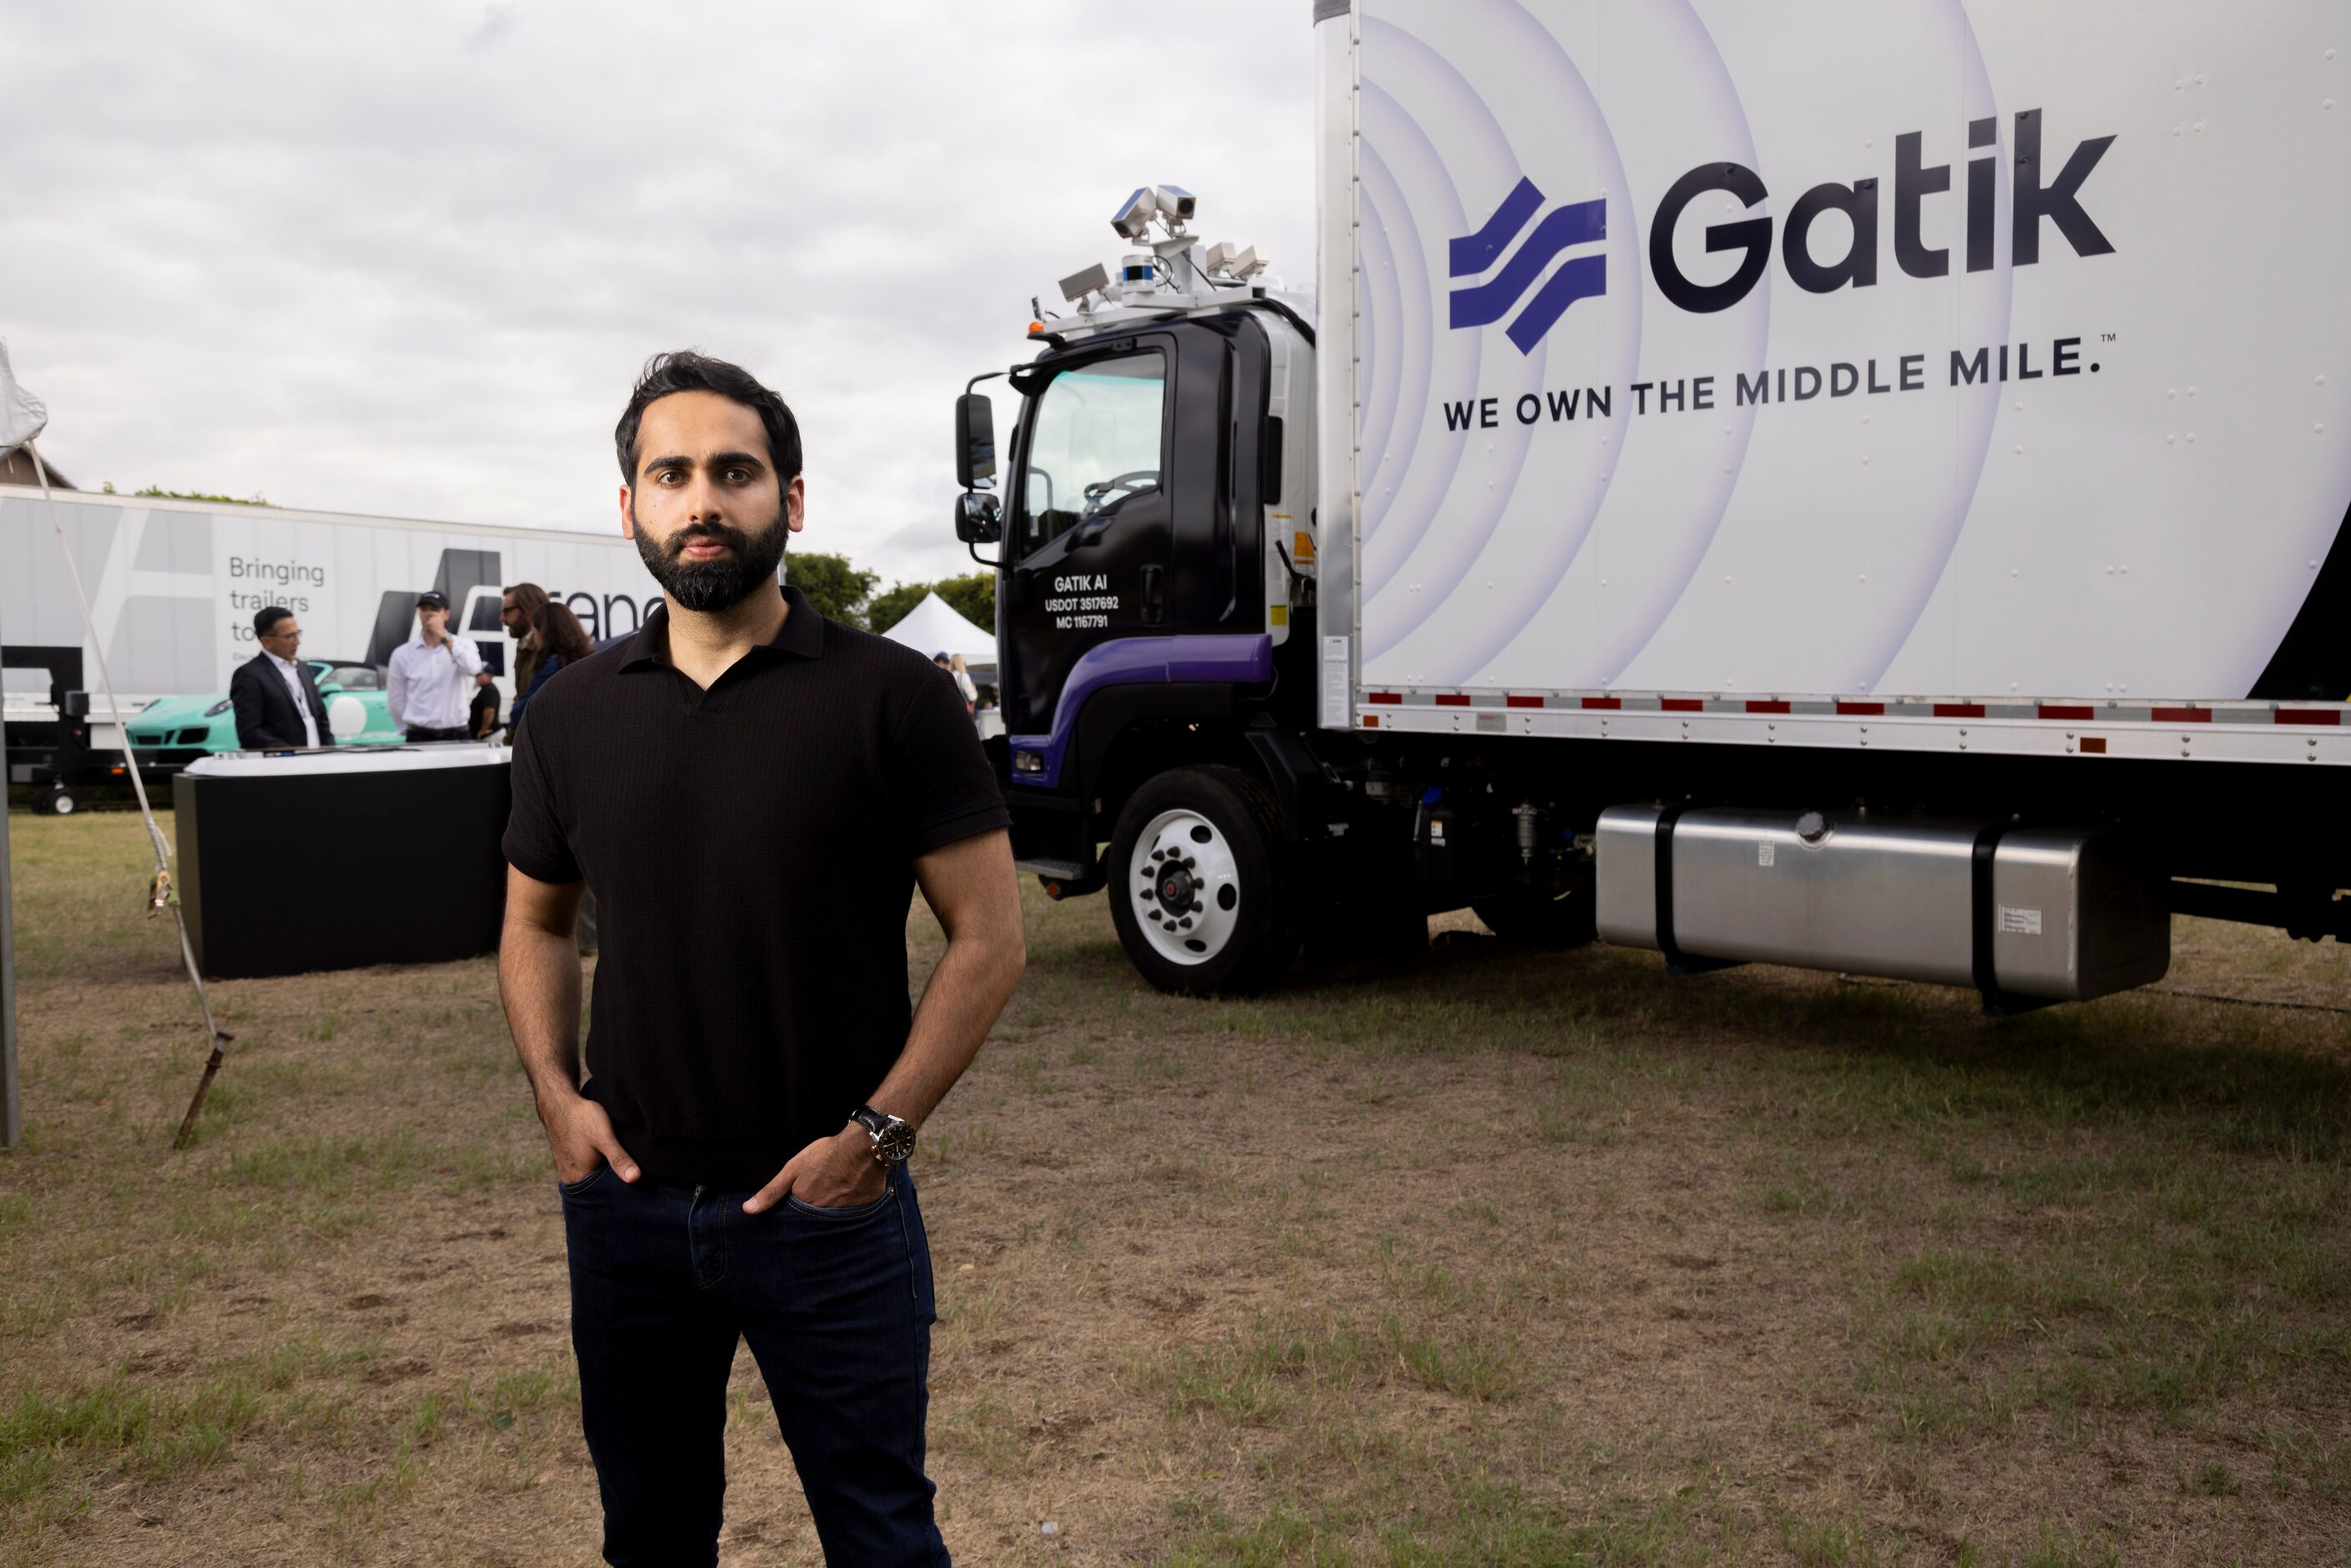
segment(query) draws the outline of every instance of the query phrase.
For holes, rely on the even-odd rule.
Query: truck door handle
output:
[[[1165,613],[1164,568],[1157,564],[1146,564],[1141,568],[1142,597],[1142,620],[1144,624],[1155,625],[1163,622]]]

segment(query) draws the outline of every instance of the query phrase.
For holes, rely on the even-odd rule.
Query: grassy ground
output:
[[[1031,975],[983,1060],[926,1134],[917,1167],[941,1283],[932,1437],[947,1540],[964,1563],[2351,1563],[2351,1017],[2344,951],[2187,921],[2166,990],[1989,1023],[1959,994],[1753,968],[1670,983],[1644,954],[1515,955],[1450,917],[1426,959],[1306,976],[1275,998],[1182,1003],[1145,990],[1119,956],[1102,903],[1031,904]],[[483,962],[219,985],[235,1047],[191,1153],[168,1148],[204,1048],[166,926],[142,920],[137,819],[14,820],[27,1143],[0,1163],[0,1563],[592,1563],[595,1491],[578,1432],[557,1201]],[[804,1511],[747,1355],[737,1361],[726,1562],[815,1562]],[[939,936],[918,909],[908,934],[925,967]],[[2183,990],[2305,1005],[2235,1006]]]

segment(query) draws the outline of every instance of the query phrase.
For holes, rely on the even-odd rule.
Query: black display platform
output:
[[[396,963],[440,962],[481,955],[497,947],[507,870],[500,846],[510,801],[509,753],[500,747],[448,743],[281,755],[237,754],[202,758],[174,779],[179,893],[198,967],[209,977],[250,977]]]

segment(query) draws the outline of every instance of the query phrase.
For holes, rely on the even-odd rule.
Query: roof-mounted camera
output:
[[[1173,237],[1181,237],[1183,227],[1195,216],[1197,198],[1187,190],[1170,184],[1137,188],[1120,206],[1111,221],[1115,233],[1133,243],[1144,241],[1155,220]]]
[[[1265,270],[1270,259],[1261,255],[1254,246],[1240,247],[1227,242],[1218,242],[1207,248],[1205,267],[1208,277],[1245,282]]]

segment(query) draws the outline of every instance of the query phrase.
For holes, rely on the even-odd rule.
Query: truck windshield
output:
[[[1028,441],[1019,534],[1023,552],[1033,550],[1084,520],[1113,515],[1129,498],[1158,490],[1165,390],[1165,356],[1153,350],[1090,363],[1055,377],[1046,388]]]

